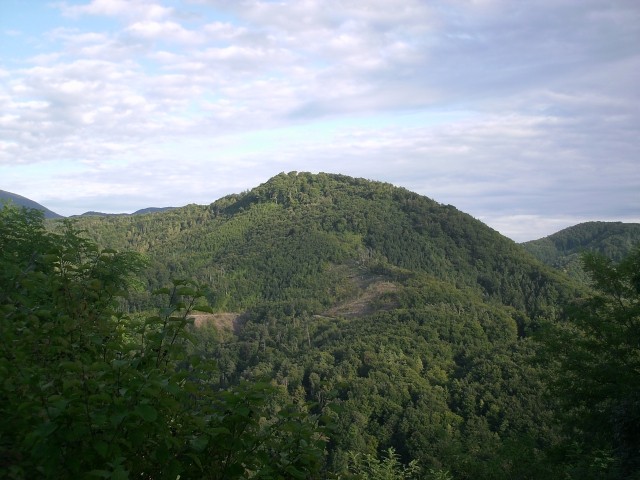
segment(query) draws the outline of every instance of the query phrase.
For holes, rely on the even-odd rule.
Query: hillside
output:
[[[107,216],[116,216],[135,215],[139,215],[153,213],[157,213],[171,210],[176,207],[150,207],[138,210],[130,214],[126,213],[108,213],[93,211],[87,211],[79,216],[98,216],[102,217]]]
[[[578,288],[567,278],[539,262],[523,248],[458,209],[388,184],[338,175],[296,173],[282,174],[243,194],[227,196],[207,206],[191,205],[165,212],[135,216],[78,217],[76,223],[103,246],[140,252],[147,258],[146,286],[130,296],[130,309],[146,309],[154,300],[147,291],[169,284],[172,278],[192,278],[205,285],[208,302],[219,315],[199,317],[199,352],[217,361],[220,387],[263,379],[279,385],[292,401],[314,401],[314,412],[332,416],[337,422],[329,447],[328,470],[344,473],[352,453],[376,455],[392,446],[405,462],[416,458],[422,465],[459,478],[551,478],[554,466],[546,461],[545,450],[558,436],[551,421],[553,407],[545,397],[542,372],[531,363],[538,348],[530,336],[542,322],[556,317],[561,304],[574,296]]]
[[[3,202],[10,202],[22,207],[34,209],[42,211],[44,214],[45,218],[50,219],[62,218],[62,216],[50,210],[36,202],[25,197],[6,191],[0,190],[0,209],[2,206]]]
[[[563,271],[579,281],[586,282],[586,276],[582,268],[580,257],[583,252],[594,252],[599,253],[615,261],[619,261],[631,252],[632,248],[640,243],[640,224],[634,223],[610,222],[586,222],[565,229],[542,239],[527,242],[522,244],[525,249],[541,261],[550,266]]]
[[[353,285],[348,279],[365,269],[393,269],[425,274],[464,289],[470,289],[488,299],[523,310],[533,317],[544,312],[547,299],[564,281],[524,252],[521,247],[463,212],[393,185],[336,175],[294,173],[279,175],[243,195],[232,195],[205,206],[192,205],[153,215],[78,218],[78,225],[86,230],[99,242],[113,248],[132,249],[147,255],[151,262],[150,283],[154,288],[177,276],[194,278],[211,286],[211,302],[220,309],[245,309],[263,301],[305,300],[315,313],[350,295]]]

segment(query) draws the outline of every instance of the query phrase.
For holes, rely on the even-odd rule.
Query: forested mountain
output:
[[[58,218],[62,218],[62,216],[50,210],[36,202],[25,197],[6,191],[0,190],[0,208],[2,208],[4,202],[9,202],[19,206],[39,210],[44,213],[45,218],[49,218],[51,219]]]
[[[388,184],[338,175],[293,172],[279,175],[245,193],[227,196],[209,205],[196,205],[137,216],[76,217],[70,222],[100,248],[83,247],[96,266],[73,266],[76,239],[67,221],[48,221],[48,232],[61,228],[68,245],[47,272],[76,272],[82,279],[69,287],[64,274],[60,284],[76,296],[85,291],[100,298],[114,291],[101,286],[119,281],[126,270],[100,265],[121,252],[141,255],[145,263],[136,288],[128,288],[118,307],[134,319],[157,306],[162,314],[134,322],[133,336],[143,338],[143,347],[131,346],[131,359],[150,354],[159,358],[166,333],[144,336],[148,324],[164,333],[174,325],[187,325],[187,313],[178,317],[150,292],[166,294],[183,309],[188,302],[182,298],[203,294],[209,313],[195,314],[188,359],[183,357],[175,365],[199,378],[200,362],[214,362],[215,370],[206,370],[206,392],[238,392],[246,384],[270,383],[278,394],[267,401],[270,415],[250,406],[226,407],[208,416],[209,428],[181,445],[172,478],[229,449],[249,453],[257,434],[275,441],[260,446],[260,460],[238,460],[233,475],[214,461],[208,468],[210,478],[462,479],[635,478],[636,382],[633,371],[624,378],[620,403],[608,401],[610,391],[580,386],[581,367],[571,355],[571,345],[584,346],[596,328],[567,325],[566,306],[587,291],[587,287],[537,260],[526,249],[455,208]],[[558,414],[569,411],[585,418],[591,407],[549,392],[582,392],[580,402],[593,390],[599,418],[605,420],[592,435],[593,424],[563,422]],[[100,332],[89,339],[89,348],[121,354],[122,346],[100,346],[106,337]],[[51,310],[26,303],[24,320],[31,323],[37,315],[51,316]],[[199,411],[210,412],[199,398],[197,383],[189,392],[198,406],[190,428],[197,428]],[[606,344],[589,364],[597,385]],[[291,411],[309,420],[298,427],[276,413]],[[235,424],[249,420],[248,440],[236,436]],[[615,362],[634,364],[633,347],[626,348]],[[94,322],[95,315],[82,299],[77,310]],[[328,427],[315,435],[304,429],[321,421]],[[119,384],[113,390],[134,403],[135,397]],[[325,448],[320,471],[317,448],[321,439]],[[19,277],[32,268],[18,264],[13,269]],[[30,247],[17,243],[28,265]],[[634,262],[620,272],[635,276]],[[15,262],[20,256],[7,253],[4,262]],[[6,285],[22,284],[9,273]],[[54,297],[62,289],[56,282],[51,287]],[[615,336],[634,343],[626,333]],[[266,474],[265,465],[280,469]],[[13,386],[9,397],[20,399]],[[139,416],[150,418],[146,406]],[[180,279],[195,280],[196,288]],[[9,245],[18,242],[8,233]],[[4,309],[14,316],[14,305]]]
[[[586,252],[593,252],[601,254],[615,261],[619,261],[630,253],[634,247],[640,243],[640,224],[634,223],[610,222],[586,222],[562,230],[544,238],[523,243],[522,245],[527,251],[546,264],[567,273],[577,280],[584,282],[588,279],[581,265],[581,255]]]
[[[539,451],[555,441],[548,410],[538,372],[526,362],[536,352],[529,336],[543,320],[556,317],[558,303],[573,296],[576,288],[514,243],[463,212],[393,185],[336,175],[292,173],[277,176],[249,192],[229,196],[206,206],[192,205],[167,212],[133,217],[81,217],[76,223],[102,246],[141,252],[148,258],[147,288],[131,298],[132,307],[144,310],[150,301],[147,291],[169,284],[171,278],[191,278],[206,285],[208,303],[218,312],[235,312],[235,335],[223,343],[209,342],[205,350],[220,362],[219,383],[227,386],[244,379],[267,379],[282,385],[292,397],[316,402],[318,413],[334,405],[341,407],[336,435],[332,438],[329,463],[334,471],[344,471],[351,451],[372,455],[393,446],[405,461],[412,459],[453,474],[457,478],[536,477],[544,468]],[[501,455],[516,455],[505,470]]]
[[[134,215],[138,215],[152,213],[157,213],[165,211],[171,210],[176,207],[150,207],[142,209],[136,211],[131,214],[123,213],[108,213],[93,211],[88,211],[80,215],[82,216],[115,216]]]
[[[138,215],[152,213],[158,213],[171,210],[175,208],[176,207],[149,207],[147,208],[141,209],[134,212],[133,213],[132,215]]]
[[[287,301],[310,302],[309,311],[316,313],[350,297],[357,288],[356,278],[364,271],[401,271],[424,274],[474,292],[484,298],[520,309],[532,318],[545,312],[549,295],[554,296],[564,281],[524,252],[521,247],[456,208],[439,204],[427,198],[388,184],[336,175],[293,173],[278,175],[259,187],[239,195],[231,195],[206,206],[191,205],[159,214],[77,219],[78,225],[101,244],[114,248],[130,249],[146,254],[151,263],[149,279],[152,287],[162,285],[171,277],[188,277],[211,285],[210,301],[218,309],[242,310],[264,301]]]

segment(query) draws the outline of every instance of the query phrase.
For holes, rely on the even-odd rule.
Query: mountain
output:
[[[149,215],[77,216],[75,228],[104,248],[137,252],[145,261],[145,269],[117,306],[131,315],[117,316],[105,299],[105,313],[116,322],[126,346],[152,337],[171,350],[179,339],[161,334],[167,326],[190,325],[188,316],[178,318],[166,304],[186,304],[197,289],[204,292],[202,313],[194,314],[184,357],[180,357],[180,375],[191,378],[192,367],[206,377],[201,389],[193,383],[184,390],[196,400],[201,392],[227,392],[249,417],[252,412],[230,388],[269,383],[278,393],[268,407],[287,416],[325,422],[326,456],[322,478],[414,478],[399,465],[420,465],[424,478],[473,479],[624,478],[609,467],[615,462],[614,442],[578,442],[561,398],[549,394],[562,383],[569,395],[581,384],[581,358],[597,358],[595,379],[607,393],[611,371],[606,368],[610,349],[583,341],[572,301],[589,304],[589,288],[539,259],[529,251],[460,210],[390,184],[339,175],[289,172],[280,174],[249,191],[222,198],[208,205],[191,205]],[[63,270],[83,281],[85,273],[100,273],[95,282],[78,281],[72,290],[90,299],[102,295],[109,299],[121,290],[105,287],[104,279],[125,277],[139,256],[97,250],[69,234],[59,238],[72,251],[92,252],[99,261],[91,267]],[[585,246],[608,245],[612,255],[627,243],[610,240],[611,225],[596,224],[557,234],[562,241],[546,238],[539,250],[549,256],[575,253]],[[234,429],[226,427],[190,438],[186,447],[202,451],[211,440],[231,437],[245,448],[255,447]],[[605,408],[615,410],[609,430],[635,433],[633,409],[606,397]],[[62,344],[76,349],[73,337],[83,337],[92,344],[111,343],[111,334],[87,335],[82,328],[70,329],[61,315]],[[69,302],[54,282],[53,304],[83,312],[89,323],[97,323],[90,302]],[[42,308],[25,283],[25,289],[4,296],[12,301],[28,297],[35,307],[25,310],[26,319],[48,318],[50,309]],[[120,386],[119,360],[127,357],[117,344],[118,362],[95,362],[87,368],[107,370]],[[268,430],[291,445],[304,443],[290,424],[283,430]],[[55,268],[80,255],[53,255],[42,256],[40,263]],[[275,456],[287,464],[297,448],[262,452],[266,463]],[[114,424],[110,416],[86,417],[90,425]],[[560,362],[569,349],[579,355],[566,357],[573,362],[570,377]],[[27,266],[38,260],[28,248],[21,248]],[[156,368],[166,351],[159,347],[153,350]],[[306,478],[301,472],[289,468],[287,478]],[[156,392],[142,375],[140,389]],[[3,257],[10,266],[15,256],[7,249]],[[5,270],[21,277],[25,267]],[[47,275],[33,276],[34,282],[47,282]],[[66,406],[54,398],[59,416]],[[57,220],[50,220],[46,232],[56,228]],[[211,410],[215,417],[234,413]],[[261,428],[270,422],[258,414]],[[64,350],[49,349],[56,359]],[[45,337],[52,322],[42,324]],[[196,288],[183,279],[197,280]],[[95,396],[101,408],[104,396]],[[152,422],[152,414],[139,419]],[[38,340],[38,349],[49,344]]]
[[[425,274],[524,310],[534,316],[544,309],[543,293],[560,281],[521,247],[479,221],[449,205],[441,205],[431,199],[388,184],[338,175],[293,173],[279,175],[242,195],[231,195],[205,206],[191,205],[152,216],[118,216],[79,218],[80,225],[90,231],[98,242],[113,248],[129,248],[145,253],[153,263],[152,284],[166,282],[170,275],[186,276],[215,285],[211,300],[221,307],[237,309],[247,308],[262,300],[313,299],[324,307],[341,298],[338,287],[365,265],[375,265]]]
[[[63,218],[62,216],[50,210],[36,202],[25,197],[6,191],[0,190],[0,208],[3,202],[11,202],[19,206],[39,210],[43,212],[45,217],[49,219]]]
[[[569,274],[573,277],[583,282],[587,280],[581,264],[581,254],[585,252],[593,252],[601,254],[613,260],[618,261],[628,255],[634,247],[640,244],[640,224],[636,223],[608,222],[586,222],[565,229],[541,239],[528,242],[521,244],[527,251],[546,264]]]
[[[160,213],[168,211],[173,209],[177,207],[149,207],[147,208],[141,209],[134,212],[133,213],[132,215],[140,215],[152,213]]]
[[[555,406],[545,395],[544,368],[534,363],[539,347],[533,336],[544,323],[557,319],[562,306],[582,289],[567,276],[543,264],[522,247],[462,211],[393,185],[340,175],[291,172],[279,175],[245,193],[224,197],[209,205],[189,205],[153,215],[78,217],[78,226],[104,247],[137,251],[147,258],[146,286],[131,294],[127,304],[133,312],[161,304],[157,298],[145,292],[171,285],[172,279],[192,278],[205,286],[207,302],[216,313],[196,315],[196,352],[217,361],[216,379],[221,389],[244,381],[266,380],[280,387],[283,395],[295,402],[313,401],[312,412],[333,418],[336,424],[329,443],[329,471],[346,473],[352,454],[375,456],[393,446],[403,463],[415,459],[427,469],[461,478],[556,478],[548,453],[560,435],[552,419]]]
[[[79,216],[115,216],[138,215],[142,215],[152,213],[159,213],[174,209],[176,207],[151,207],[142,209],[136,211],[131,214],[123,213],[108,213],[93,211],[89,211],[82,214]]]

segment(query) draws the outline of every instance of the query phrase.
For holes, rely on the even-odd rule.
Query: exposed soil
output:
[[[338,304],[325,311],[323,315],[331,317],[358,317],[370,314],[377,310],[384,309],[384,305],[380,305],[380,300],[383,294],[397,291],[397,285],[388,281],[373,277],[360,277],[354,280],[361,289],[359,294],[353,298]]]
[[[196,328],[201,328],[212,324],[220,333],[224,332],[236,334],[238,333],[241,326],[241,314],[228,312],[216,313],[213,314],[197,312],[190,315],[194,318],[194,324]]]

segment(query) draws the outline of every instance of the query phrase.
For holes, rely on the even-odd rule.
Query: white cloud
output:
[[[243,27],[239,27],[228,22],[213,22],[205,25],[203,29],[210,39],[220,41],[231,41],[249,33],[247,29]]]
[[[640,208],[637,155],[640,121],[637,75],[640,63],[636,39],[640,37],[640,6],[633,0],[615,2],[547,0],[537,2],[384,0],[341,1],[335,0],[264,1],[260,0],[160,1],[91,0],[57,5],[66,18],[40,37],[49,41],[16,64],[0,63],[0,168],[5,179],[18,163],[26,171],[34,164],[46,175],[63,160],[69,168],[54,178],[65,187],[54,191],[59,196],[81,183],[73,202],[115,189],[131,202],[151,202],[158,191],[179,199],[189,192],[191,201],[210,202],[219,195],[249,188],[284,170],[332,171],[396,183],[467,211],[521,237],[521,220],[529,221],[531,231],[543,231],[542,218],[551,219],[547,226],[592,216],[632,218]],[[32,169],[30,178],[15,187],[36,185],[54,198],[51,182],[34,183]],[[83,166],[80,174],[72,171],[75,164]]]
[[[74,4],[70,5],[65,2],[59,4],[63,14],[72,17],[78,17],[84,15],[100,15],[116,17],[133,18],[156,19],[166,18],[173,12],[173,8],[168,8],[156,3],[145,0],[92,0],[91,3],[78,5]]]
[[[130,24],[125,31],[128,34],[146,39],[157,40],[161,40],[168,43],[198,44],[202,43],[205,39],[200,33],[188,30],[177,23],[172,21],[164,21],[160,22],[152,20],[145,20]]]

